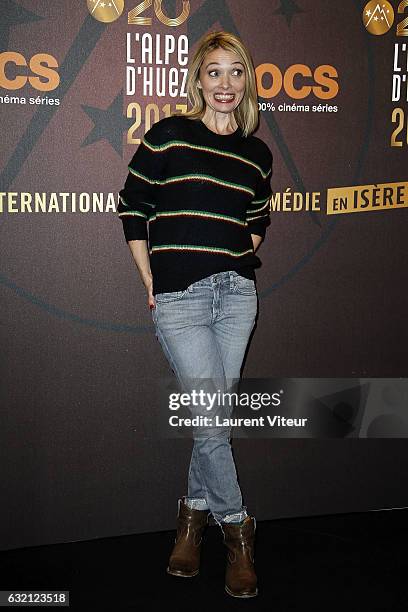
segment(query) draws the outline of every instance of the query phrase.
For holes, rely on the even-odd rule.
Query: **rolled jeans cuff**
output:
[[[230,514],[223,518],[222,521],[224,523],[239,523],[243,521],[248,515],[245,506],[240,512],[232,514]]]
[[[197,510],[209,510],[209,507],[206,501],[206,499],[202,498],[192,498],[184,497],[184,502],[189,508]]]

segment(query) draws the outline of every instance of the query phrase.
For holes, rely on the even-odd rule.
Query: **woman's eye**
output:
[[[241,76],[244,70],[237,68],[233,70],[233,73],[237,76]],[[209,70],[209,75],[212,76],[216,76],[218,75],[218,71],[216,70],[211,70],[210,72]]]

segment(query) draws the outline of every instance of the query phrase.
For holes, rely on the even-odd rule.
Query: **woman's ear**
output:
[[[199,88],[202,88],[200,81],[198,79],[197,83],[197,87]]]

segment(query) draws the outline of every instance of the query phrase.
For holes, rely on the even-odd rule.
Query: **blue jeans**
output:
[[[235,270],[217,273],[196,282],[183,291],[160,293],[155,295],[156,307],[151,311],[157,338],[169,363],[183,390],[188,392],[198,387],[206,392],[227,392],[240,378],[242,364],[249,338],[255,323],[258,305],[258,299],[255,282],[240,275]],[[193,428],[193,446],[188,477],[188,493],[184,501],[192,508],[210,510],[215,520],[220,526],[222,522],[238,522],[247,516],[246,509],[243,505],[230,443],[231,427],[223,426]],[[191,417],[208,415],[208,404],[190,406]],[[229,418],[234,406],[211,406],[213,416],[217,412]]]

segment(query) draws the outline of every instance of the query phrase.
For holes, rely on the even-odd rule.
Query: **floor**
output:
[[[259,597],[244,600],[231,597],[224,592],[225,550],[220,529],[217,525],[208,527],[203,544],[200,574],[193,578],[180,578],[168,575],[165,570],[176,531],[151,533],[5,551],[0,553],[0,589],[41,590],[70,590],[70,609],[103,610],[179,610],[269,610],[275,612],[310,610],[370,612],[379,611],[408,611],[408,520],[408,509],[359,513],[257,522],[255,560],[259,584]]]

